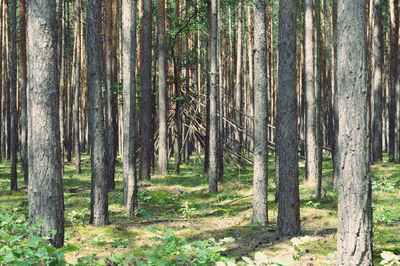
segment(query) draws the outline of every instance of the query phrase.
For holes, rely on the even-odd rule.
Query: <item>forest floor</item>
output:
[[[322,198],[318,201],[314,196],[314,186],[304,180],[304,161],[300,159],[301,237],[302,243],[298,244],[288,239],[279,239],[275,237],[277,214],[277,205],[274,201],[275,186],[273,180],[275,170],[272,156],[270,156],[269,175],[269,214],[270,226],[264,227],[252,224],[252,165],[245,165],[238,169],[235,165],[226,164],[224,179],[219,185],[219,192],[215,194],[208,194],[208,180],[202,166],[192,161],[182,165],[180,174],[176,174],[170,169],[170,174],[164,178],[154,175],[150,181],[140,181],[138,214],[134,217],[128,217],[122,204],[123,197],[122,166],[118,163],[116,169],[116,189],[109,193],[110,226],[96,227],[89,225],[91,176],[89,156],[82,156],[82,174],[76,176],[73,163],[65,165],[64,185],[65,195],[66,242],[77,246],[80,250],[66,254],[66,260],[70,263],[76,263],[78,258],[94,254],[101,259],[117,253],[132,254],[137,258],[145,258],[154,241],[154,229],[163,233],[169,227],[176,236],[184,238],[189,242],[211,238],[220,239],[231,236],[236,240],[228,245],[222,255],[240,260],[244,256],[253,258],[256,252],[261,251],[274,261],[286,265],[330,265],[335,263],[337,219],[337,194],[332,187],[332,163],[326,156],[323,163],[323,175]],[[390,251],[400,255],[400,164],[388,163],[386,157],[383,163],[372,166],[373,183],[374,233],[374,259],[377,264],[381,261],[380,252]],[[22,185],[19,192],[9,192],[9,162],[2,162],[0,166],[0,205],[10,211],[26,213],[27,205],[27,187]],[[22,184],[22,175],[18,181]]]

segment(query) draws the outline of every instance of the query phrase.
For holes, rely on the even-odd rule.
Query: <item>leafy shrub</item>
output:
[[[0,265],[63,265],[67,264],[63,260],[64,254],[68,251],[76,250],[76,247],[67,244],[64,248],[57,249],[48,243],[49,237],[42,237],[37,235],[37,229],[41,226],[38,219],[33,226],[29,226],[29,222],[23,217],[10,214],[5,210],[0,208]],[[55,234],[55,231],[50,231],[49,234]]]
[[[389,209],[384,207],[383,208],[375,209],[374,208],[373,219],[373,223],[376,225],[380,225],[382,224],[387,225],[387,224],[395,222],[400,221],[400,218]]]
[[[391,252],[387,251],[385,251],[380,254],[383,260],[380,263],[380,264],[385,265],[396,266],[400,266],[400,256],[398,256]]]

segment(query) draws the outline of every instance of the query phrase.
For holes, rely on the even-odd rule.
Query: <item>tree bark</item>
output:
[[[136,1],[127,0],[123,0],[121,8],[122,12],[122,57],[123,101],[123,168],[127,211],[128,215],[134,215],[134,210],[137,199],[137,186],[136,163],[136,143],[135,138],[136,128],[135,124],[136,108],[136,77],[135,73],[136,57]]]
[[[339,166],[338,181],[339,198],[338,203],[338,218],[337,265],[373,265],[372,250],[372,224],[370,160],[369,137],[369,109],[367,88],[368,78],[367,62],[366,21],[365,1],[361,0],[338,0],[337,57],[337,76],[338,82],[337,100],[340,107],[338,129],[338,152],[337,157]]]
[[[17,18],[16,14],[17,4],[17,0],[12,0],[11,15],[11,39],[12,43],[11,60],[11,77],[10,100],[10,143],[11,171],[11,190],[18,191],[17,172],[17,165],[18,157],[17,159],[18,147],[18,125],[17,102],[17,72],[18,74],[17,65],[17,38],[16,34],[17,30]]]
[[[243,98],[242,91],[242,12],[243,14],[242,5],[242,0],[239,0],[238,5],[238,15],[237,19],[238,23],[237,28],[237,45],[236,50],[237,48],[236,59],[236,72],[235,95],[235,120],[236,124],[235,135],[235,151],[238,155],[238,161],[240,161],[240,156],[242,147],[242,140],[243,138],[241,130],[242,130],[242,114],[241,116],[242,108],[242,102]]]
[[[382,129],[383,125],[382,120],[382,84],[383,62],[383,24],[381,0],[374,0],[374,6],[373,14],[374,12],[373,31],[373,51],[374,61],[373,76],[372,99],[372,124],[371,128],[372,148],[372,162],[382,162]]]
[[[104,118],[103,103],[101,95],[102,80],[100,67],[102,60],[101,26],[101,1],[95,0],[88,0],[87,5],[87,68],[89,108],[89,134],[90,148],[92,175],[91,208],[91,212],[90,223],[96,225],[105,225],[109,223],[108,214],[108,176],[106,158],[106,152],[104,134]]]
[[[268,126],[268,110],[267,87],[266,58],[266,4],[264,0],[257,0],[253,2],[254,16],[254,104],[254,154],[253,195],[253,216],[254,222],[262,225],[266,225],[268,221],[268,138],[267,134]]]
[[[276,153],[279,159],[279,165],[277,169],[279,181],[278,219],[277,224],[277,234],[281,236],[293,236],[298,234],[300,230],[300,210],[297,149],[298,149],[297,130],[297,108],[296,85],[296,28],[297,0],[281,0],[279,4],[279,31],[278,48],[279,50],[277,102],[276,125]]]
[[[28,160],[30,179],[28,188],[29,210],[29,220],[31,224],[35,223],[36,219],[40,219],[42,223],[38,233],[50,237],[49,242],[58,248],[64,245],[64,212],[62,180],[60,158],[58,100],[58,92],[56,84],[56,65],[57,60],[55,31],[56,19],[56,0],[30,0],[27,4],[27,32],[28,76],[28,148]],[[56,230],[56,234],[50,234],[50,230]]]
[[[398,68],[398,42],[399,34],[398,30],[399,26],[398,0],[390,0],[390,19],[391,23],[390,30],[390,53],[391,57],[390,64],[390,82],[389,115],[389,161],[392,162],[395,160],[396,134],[396,107],[397,103],[396,98],[396,84]]]
[[[80,144],[80,129],[79,120],[80,122],[79,113],[79,105],[81,81],[81,38],[80,34],[81,30],[81,0],[76,0],[74,14],[75,18],[75,28],[74,26],[75,34],[75,41],[76,45],[75,50],[74,81],[74,88],[73,111],[73,116],[74,128],[73,132],[74,150],[75,156],[76,174],[80,174],[81,172]]]
[[[140,129],[141,139],[140,178],[149,180],[151,176],[152,145],[153,144],[152,137],[152,96],[152,81],[151,77],[152,57],[152,1],[143,1],[143,25],[141,55],[141,73],[142,95],[141,99],[142,103],[141,123],[141,131]]]
[[[208,3],[211,5],[210,12],[211,12],[210,39],[210,95],[209,99],[210,103],[210,125],[209,148],[209,167],[208,171],[209,177],[209,193],[218,192],[218,130],[217,107],[218,81],[217,56],[217,15],[218,11],[217,0],[212,0]]]
[[[157,21],[158,54],[158,66],[159,84],[158,88],[159,92],[159,136],[158,159],[159,174],[163,176],[168,174],[168,140],[167,142],[168,134],[168,119],[167,115],[168,111],[168,102],[167,79],[167,73],[168,65],[167,57],[166,36],[165,1],[161,0],[158,0]]]

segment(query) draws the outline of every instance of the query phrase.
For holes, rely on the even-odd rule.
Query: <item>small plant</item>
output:
[[[144,253],[148,256],[148,260],[145,262],[136,261],[136,265],[177,265],[175,264],[184,265],[203,265],[214,264],[219,261],[224,262],[234,261],[232,259],[222,256],[220,253],[226,249],[222,246],[227,243],[231,243],[235,240],[232,238],[227,238],[217,241],[212,238],[205,240],[190,243],[184,238],[180,238],[173,234],[172,230],[170,229],[160,232],[153,228],[149,228],[149,230],[158,236],[152,238],[155,242],[150,250]]]
[[[396,266],[400,266],[400,256],[394,254],[394,253],[387,251],[385,251],[380,254],[383,260],[379,263],[383,265]]]
[[[186,219],[190,218],[192,213],[196,210],[196,208],[192,208],[188,202],[189,201],[185,201],[182,205],[182,207],[178,210],[182,213],[182,217],[185,219]]]
[[[310,200],[311,201],[308,201],[305,205],[309,207],[312,207],[317,209],[321,209],[322,207],[320,203],[316,202],[314,202]]]
[[[89,240],[87,241],[90,243],[94,246],[105,245],[107,243],[106,238],[104,235],[100,233]]]
[[[69,213],[68,212],[67,219],[73,226],[74,228],[78,223],[82,223],[82,225],[84,225],[86,217],[86,212],[88,212],[88,210],[89,209],[85,208],[79,211],[74,210]]]
[[[154,212],[150,210],[147,208],[140,208],[138,212],[139,216],[145,218],[143,219],[150,220],[153,216]]]
[[[373,222],[374,224],[379,225],[383,224],[385,225],[395,222],[400,221],[400,218],[389,209],[384,207],[383,208],[375,209],[374,208]]]
[[[384,192],[389,193],[393,193],[395,189],[395,183],[390,182],[390,180],[388,180],[384,177],[380,178],[382,179],[372,181],[372,190],[375,191],[375,190]]]
[[[303,236],[305,237],[297,238],[293,238],[290,240],[292,245],[293,246],[291,250],[292,254],[294,260],[300,260],[300,259],[303,255],[305,251],[301,246],[303,244],[312,240],[310,238],[309,236]]]

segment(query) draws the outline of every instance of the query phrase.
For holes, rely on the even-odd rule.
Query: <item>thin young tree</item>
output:
[[[26,0],[20,0],[20,40],[19,44],[20,50],[21,81],[20,88],[21,107],[20,110],[20,128],[21,130],[20,139],[21,169],[24,174],[24,183],[28,185],[28,175],[27,140],[28,137],[27,132],[27,76],[27,65],[26,42]]]
[[[242,0],[239,0],[238,5],[237,24],[238,22],[237,29],[237,35],[236,70],[235,93],[235,120],[236,124],[235,135],[235,151],[238,156],[238,161],[240,161],[241,150],[242,140],[243,138],[241,129],[242,123],[242,103],[243,99],[242,90],[242,17],[243,13],[242,6]]]
[[[137,186],[136,163],[136,127],[135,123],[136,109],[136,78],[135,74],[136,58],[136,0],[123,0],[121,5],[122,17],[122,69],[123,91],[123,160],[123,167],[125,190],[127,211],[128,215],[133,215],[136,200]]]
[[[254,18],[254,86],[254,153],[253,198],[253,221],[262,225],[266,225],[268,221],[268,138],[267,134],[268,126],[268,101],[267,96],[266,49],[266,4],[264,0],[253,0]]]
[[[64,238],[64,206],[60,155],[58,101],[58,92],[56,84],[56,67],[57,57],[55,32],[56,18],[56,0],[29,0],[27,4],[27,34],[28,76],[28,146],[29,184],[28,188],[29,210],[29,220],[32,225],[37,219],[41,220],[42,225],[38,230],[40,235],[48,236],[50,243],[57,247],[63,246]],[[55,234],[49,232],[55,230]]]
[[[297,129],[297,106],[296,83],[297,76],[296,69],[296,28],[297,0],[281,0],[279,3],[279,27],[278,48],[279,52],[278,75],[278,86],[276,94],[276,153],[278,157],[279,163],[277,170],[279,178],[278,216],[277,227],[277,234],[281,236],[293,236],[298,234],[300,230],[300,210],[297,148],[298,150]]]
[[[167,76],[168,63],[167,58],[166,36],[165,0],[158,0],[157,19],[158,60],[158,73],[159,107],[159,136],[158,159],[159,175],[166,175],[168,172],[168,144],[167,140],[168,136],[168,126],[167,124],[168,120],[167,116],[168,108]]]
[[[141,81],[142,93],[141,102],[142,110],[140,127],[141,125],[140,135],[141,133],[140,174],[140,179],[150,179],[151,175],[152,147],[153,142],[152,139],[152,99],[152,78],[151,74],[152,60],[152,1],[143,1],[143,15],[142,19],[143,23],[142,41],[141,50]]]
[[[108,206],[108,173],[106,167],[106,151],[105,146],[103,101],[101,94],[102,83],[101,68],[102,57],[101,26],[101,8],[102,2],[97,0],[88,0],[87,5],[87,60],[88,104],[88,121],[90,148],[92,175],[91,206],[91,212],[90,223],[96,225],[105,225],[109,223]]]
[[[17,159],[18,147],[18,125],[17,102],[17,44],[17,18],[16,14],[17,6],[17,0],[12,0],[11,11],[11,39],[12,43],[11,60],[11,76],[10,99],[10,110],[11,119],[10,121],[11,125],[10,130],[10,141],[11,173],[11,190],[18,191],[17,172],[17,165],[18,157]]]
[[[368,82],[366,29],[366,12],[364,0],[338,0],[337,35],[337,100],[340,107],[337,149],[338,169],[338,189],[339,193],[338,204],[338,217],[339,221],[337,243],[337,265],[373,265],[372,248],[372,223],[371,190],[370,155],[369,140],[369,115]]]
[[[217,107],[218,81],[217,54],[217,32],[218,28],[217,21],[218,8],[217,4],[217,0],[212,0],[208,3],[211,5],[210,12],[211,12],[210,39],[210,95],[209,99],[210,103],[210,118],[209,153],[209,166],[208,170],[209,178],[209,192],[218,192],[218,130]]]
[[[378,162],[382,161],[382,129],[383,125],[382,120],[382,89],[383,57],[384,48],[383,37],[383,21],[381,0],[374,0],[373,8],[373,18],[374,16],[373,25],[372,35],[373,41],[373,46],[374,66],[373,70],[372,91],[372,97],[371,101],[372,113],[371,137],[372,147],[372,162]]]
[[[81,0],[76,0],[74,10],[74,16],[75,44],[75,48],[74,55],[75,53],[74,78],[74,83],[73,114],[73,121],[74,125],[73,134],[74,149],[76,170],[76,174],[81,174],[81,167],[80,144],[80,126],[79,122],[80,120],[79,115],[79,110],[81,79]]]

